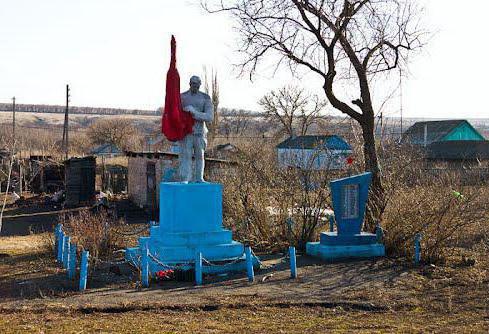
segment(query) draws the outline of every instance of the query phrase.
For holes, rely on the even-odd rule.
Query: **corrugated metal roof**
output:
[[[427,143],[429,144],[440,140],[448,134],[453,130],[459,126],[464,123],[471,124],[465,120],[443,120],[441,121],[435,121],[417,122],[407,130],[403,135],[402,141],[406,143],[418,144],[424,142],[424,138],[425,126],[427,131]]]
[[[322,146],[328,149],[333,150],[351,150],[351,146],[342,138],[338,136],[334,135],[307,135],[303,136],[291,137],[276,146],[276,148],[281,149],[287,148],[292,149],[314,149]]]

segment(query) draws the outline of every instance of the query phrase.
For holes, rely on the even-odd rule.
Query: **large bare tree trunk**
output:
[[[366,228],[372,231],[375,227],[375,221],[380,220],[385,208],[385,194],[382,182],[382,178],[380,165],[378,159],[374,133],[374,125],[372,120],[367,120],[361,124],[364,142],[363,146],[365,166],[365,170],[372,173],[372,181],[371,188],[367,210]]]

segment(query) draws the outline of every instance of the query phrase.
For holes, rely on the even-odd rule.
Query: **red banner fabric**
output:
[[[194,120],[190,114],[190,113],[183,111],[180,94],[180,79],[178,71],[176,67],[176,42],[174,36],[171,37],[171,60],[169,69],[167,73],[165,104],[162,119],[162,132],[168,140],[173,141],[181,140],[188,134],[192,133],[192,128],[194,124]]]

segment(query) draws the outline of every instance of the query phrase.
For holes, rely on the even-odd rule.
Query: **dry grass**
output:
[[[487,320],[482,320],[479,313],[441,314],[434,316],[421,310],[398,312],[376,312],[346,311],[341,308],[326,309],[319,307],[289,308],[265,307],[244,309],[221,309],[214,311],[198,311],[192,310],[172,311],[132,312],[116,314],[99,313],[89,314],[72,313],[22,314],[3,314],[0,321],[4,333],[31,333],[35,332],[50,333],[197,333],[353,333],[375,333],[400,332],[404,333],[423,332],[453,333],[458,332],[485,333],[489,324]]]
[[[26,236],[0,237],[0,253],[5,253],[10,255],[29,254],[35,253],[44,252],[49,249],[50,245],[51,245],[52,233],[41,233],[43,234],[38,234]]]

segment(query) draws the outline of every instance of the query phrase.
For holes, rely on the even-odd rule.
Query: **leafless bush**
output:
[[[113,219],[103,211],[99,213],[92,213],[88,211],[82,211],[76,215],[71,215],[60,220],[65,230],[76,244],[84,249],[89,251],[92,258],[97,259],[111,255],[113,251],[124,247],[122,237],[114,232],[113,226],[122,223]]]
[[[246,145],[241,147],[240,165],[233,172],[222,176],[221,181],[224,185],[224,202],[225,224],[233,229],[237,238],[262,249],[282,249],[290,244],[295,244],[301,248],[305,248],[305,243],[315,238],[319,229],[325,222],[325,210],[330,207],[328,182],[335,174],[325,171],[303,171],[296,169],[279,168],[276,163],[275,152],[271,146]]]
[[[85,132],[78,131],[80,132],[75,132],[71,134],[69,145],[70,147],[70,151],[73,155],[78,156],[82,156],[88,154],[93,147],[91,144],[91,142]]]
[[[385,226],[387,230],[386,246],[390,254],[412,257],[413,251],[413,240],[416,233],[422,233],[423,238],[422,243],[423,258],[429,262],[441,262],[452,247],[461,246],[470,248],[489,235],[489,229],[487,225],[489,218],[488,192],[480,188],[464,187],[454,190],[446,184],[435,184],[430,186],[420,186],[400,189],[390,201],[385,216]]]
[[[54,233],[45,233],[41,234],[41,240],[40,247],[43,251],[47,253],[52,254],[55,252],[55,237]]]
[[[417,233],[422,233],[422,255],[424,260],[428,262],[441,262],[445,260],[448,253],[455,247],[472,248],[483,239],[489,237],[489,205],[487,184],[465,185],[461,177],[461,171],[453,170],[440,170],[435,174],[429,173],[422,153],[418,149],[402,146],[392,145],[385,148],[382,153],[384,178],[387,196],[387,203],[383,219],[383,224],[386,230],[386,245],[388,254],[412,258],[414,250],[414,238]]]
[[[130,119],[118,118],[104,119],[106,118],[98,120],[88,128],[87,135],[88,137],[94,145],[110,144],[125,150],[129,150],[139,146],[140,144],[139,132]]]

